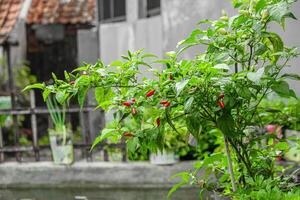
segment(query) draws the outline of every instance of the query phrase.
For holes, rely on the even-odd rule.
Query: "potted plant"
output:
[[[181,149],[182,148],[186,146],[187,146],[188,138],[188,132],[186,128],[181,126],[181,128],[179,123],[175,123],[174,126],[176,127],[176,131],[173,130],[169,125],[165,125],[164,136],[163,141],[163,145],[162,149],[158,149],[158,150],[154,149],[150,154],[150,163],[160,165],[167,165],[174,164],[179,161],[179,156],[178,154]]]
[[[264,127],[265,125],[267,133],[276,134],[277,138],[282,138],[282,137],[286,138],[288,143],[290,147],[289,151],[285,152],[284,158],[288,159],[289,161],[300,162],[300,153],[299,146],[296,140],[300,138],[299,115],[298,108],[300,104],[298,99],[284,99],[273,95],[272,98],[266,99],[260,104],[258,113],[257,118],[257,123]]]
[[[280,140],[274,145],[274,136],[266,134],[262,136],[255,130],[258,107],[267,94],[272,91],[280,96],[296,98],[296,94],[289,86],[285,79],[292,78],[300,79],[298,75],[281,73],[291,59],[298,55],[296,49],[285,47],[283,42],[279,35],[269,30],[268,25],[274,21],[284,27],[286,18],[296,18],[289,9],[294,0],[274,0],[270,1],[260,0],[233,0],[234,7],[239,9],[239,14],[229,17],[225,12],[219,20],[204,20],[199,24],[206,24],[205,29],[201,27],[192,32],[190,36],[178,44],[178,50],[166,53],[166,59],[154,61],[163,64],[167,67],[161,71],[151,69],[156,78],[138,81],[137,77],[141,65],[152,68],[147,59],[154,56],[150,54],[143,54],[142,51],[132,52],[107,66],[100,61],[93,65],[88,64],[75,70],[75,74],[67,74],[66,79],[57,81],[52,85],[39,84],[30,87],[42,89],[44,94],[53,93],[59,98],[64,100],[77,96],[81,106],[88,89],[95,87],[95,95],[101,108],[114,111],[114,118],[117,123],[117,129],[102,131],[101,135],[94,142],[93,146],[105,139],[111,137],[126,137],[129,150],[133,151],[139,147],[145,149],[163,149],[163,138],[166,132],[164,126],[168,125],[177,133],[176,121],[180,119],[189,132],[196,138],[203,133],[203,124],[209,125],[210,130],[204,134],[216,134],[223,143],[216,153],[209,155],[195,165],[195,171],[179,173],[176,177],[181,177],[182,181],[174,186],[170,191],[170,195],[184,184],[197,184],[202,191],[208,190],[222,194],[233,199],[271,199],[276,197],[289,198],[297,196],[299,192],[292,181],[292,176],[284,173],[275,164],[277,151],[286,151],[290,148],[284,140]],[[186,49],[198,45],[206,45],[206,50],[198,54],[194,59],[188,60],[181,59],[181,55]],[[126,119],[134,119],[139,127],[132,133],[127,125]],[[152,114],[146,118],[142,117],[148,112]],[[74,77],[76,81],[70,81],[70,77]],[[262,145],[262,140],[267,142]]]
[[[73,163],[74,157],[72,141],[72,133],[70,129],[66,126],[65,119],[65,108],[63,105],[62,109],[58,104],[55,98],[52,98],[51,96],[47,98],[46,102],[48,110],[52,120],[54,126],[53,129],[48,129],[49,137],[53,160],[55,164],[64,164],[69,165]]]

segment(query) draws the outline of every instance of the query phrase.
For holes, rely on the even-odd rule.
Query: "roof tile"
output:
[[[28,13],[26,20],[28,24],[51,24],[55,23],[68,24],[83,24],[90,23],[94,20],[95,16],[95,12],[96,0],[70,0],[66,3],[64,3],[60,0],[32,0],[31,6]]]
[[[0,44],[2,44],[7,38],[9,34],[12,30],[14,26],[17,21],[21,8],[23,1],[24,0],[0,0]]]

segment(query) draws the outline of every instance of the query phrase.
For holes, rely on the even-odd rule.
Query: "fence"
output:
[[[34,161],[40,161],[40,151],[45,149],[50,151],[50,145],[39,145],[38,131],[37,116],[42,115],[48,114],[48,119],[50,120],[49,112],[46,107],[36,107],[34,90],[30,90],[30,107],[20,109],[16,108],[15,97],[14,92],[11,96],[11,101],[12,109],[6,109],[0,110],[0,115],[11,115],[13,120],[14,145],[10,146],[4,145],[2,128],[0,125],[0,162],[4,162],[7,154],[14,153],[17,161],[20,162],[22,161],[21,157],[23,152],[30,152],[34,153]],[[83,141],[80,143],[74,145],[74,149],[82,149],[82,159],[86,159],[88,161],[93,161],[93,155],[90,149],[92,141],[91,134],[91,129],[89,121],[89,112],[92,112],[94,110],[94,106],[86,106],[81,109],[78,107],[71,107],[66,109],[66,113],[78,113],[79,117],[80,125],[82,128],[82,135]],[[19,144],[20,134],[17,119],[17,115],[30,115],[31,126],[32,134],[32,146],[23,146]],[[104,142],[100,144],[96,147],[97,152],[103,152],[103,161],[109,161],[109,155],[107,150],[105,147],[117,148],[121,150],[122,158],[123,163],[127,160],[126,149],[126,145],[124,141],[119,144],[109,144]]]

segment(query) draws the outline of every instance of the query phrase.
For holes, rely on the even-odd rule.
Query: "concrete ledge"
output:
[[[70,166],[65,166],[55,165],[51,162],[21,163],[9,162],[7,163],[0,164],[0,188],[51,188],[74,187],[87,188],[91,187],[104,188],[155,188],[170,187],[177,180],[170,181],[169,178],[173,175],[179,172],[191,169],[194,162],[182,162],[169,166],[158,166],[145,162],[116,163],[106,162],[78,162]]]

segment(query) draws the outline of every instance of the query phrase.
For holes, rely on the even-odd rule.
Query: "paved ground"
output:
[[[78,162],[70,166],[55,165],[51,162],[21,163],[10,162],[6,163],[0,164],[0,188],[35,188],[49,187],[53,188],[70,187],[87,187],[110,188],[138,188],[136,187],[147,188],[170,187],[176,180],[170,181],[170,177],[175,174],[182,171],[192,169],[193,162],[182,162],[169,166],[158,166],[145,162],[120,163],[102,162]]]

